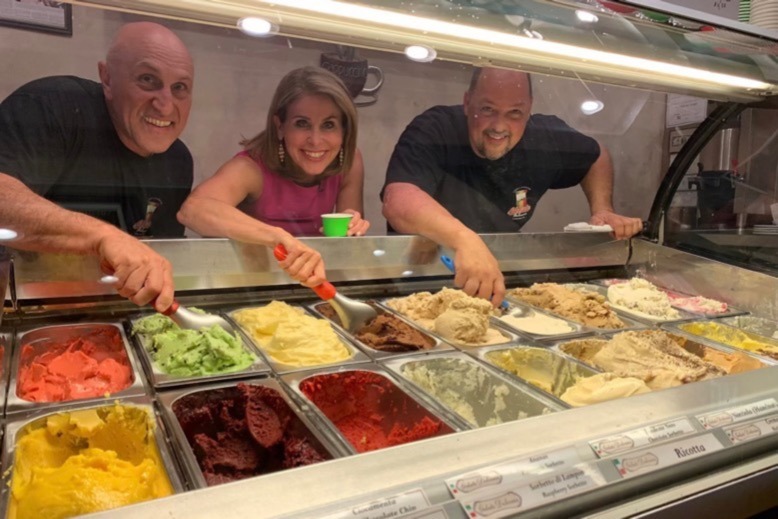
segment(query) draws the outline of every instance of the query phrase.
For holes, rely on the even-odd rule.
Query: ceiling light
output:
[[[583,113],[587,115],[591,115],[596,113],[600,111],[604,108],[604,103],[598,100],[588,100],[581,103],[580,109]]]
[[[582,22],[589,23],[595,23],[598,21],[598,17],[594,14],[584,10],[575,10],[576,17]]]
[[[377,249],[373,251],[373,255],[376,257],[380,257],[385,255],[386,251],[381,249]]]
[[[10,229],[0,228],[0,241],[9,241],[17,238],[18,237],[18,233],[17,232]]]
[[[414,271],[412,270],[406,270],[402,272],[402,276],[406,276],[404,277],[410,276],[414,274]]]
[[[422,45],[411,45],[405,48],[405,55],[411,60],[419,62],[431,62],[436,58],[437,54],[435,50],[429,47]]]
[[[272,35],[276,33],[278,28],[274,24],[267,20],[259,17],[246,17],[240,19],[237,24],[238,27],[244,34],[255,37],[262,37]]]
[[[700,88],[700,82],[718,86],[730,92],[734,89],[744,89],[770,92],[777,87],[773,84],[743,76],[714,72],[704,68],[699,68],[556,42],[455,23],[334,0],[318,0],[314,2],[301,2],[297,0],[261,0],[261,3],[276,9],[282,7],[316,14],[315,23],[331,31],[345,22],[364,22],[372,35],[388,26],[401,32],[397,35],[423,34],[440,42],[442,36],[458,46],[467,45],[472,53],[481,53],[485,56],[510,54],[515,60],[557,59],[560,66],[591,70],[595,70],[600,74],[609,73],[636,81],[636,75],[666,84],[672,84],[679,87],[679,79],[695,88]]]

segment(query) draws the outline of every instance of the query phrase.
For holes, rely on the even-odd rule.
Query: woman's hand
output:
[[[279,266],[291,277],[307,287],[314,287],[319,285],[326,281],[324,262],[319,252],[305,245],[301,242],[290,235],[284,233],[272,247],[280,243],[287,249],[287,256],[284,260],[279,262]]]
[[[347,209],[340,212],[353,215],[349,224],[347,236],[361,236],[365,235],[370,226],[370,222],[362,218],[360,213],[358,211]]]

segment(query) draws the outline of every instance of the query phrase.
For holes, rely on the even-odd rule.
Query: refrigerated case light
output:
[[[264,18],[254,17],[245,17],[238,20],[237,27],[245,34],[255,37],[261,37],[270,36],[278,32],[277,27],[272,23]]]
[[[437,54],[435,50],[425,45],[411,45],[405,48],[405,56],[412,60],[419,62],[432,62],[436,58]]]

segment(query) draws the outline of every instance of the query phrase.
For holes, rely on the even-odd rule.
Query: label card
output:
[[[771,416],[761,420],[746,424],[724,427],[723,429],[733,444],[744,443],[768,435],[778,433],[778,416]]]
[[[423,490],[419,488],[410,490],[399,494],[379,499],[364,503],[324,516],[323,519],[384,519],[405,517],[410,514],[421,511],[430,507],[430,503],[426,495]]]
[[[671,466],[687,460],[693,459],[715,451],[720,450],[724,447],[719,440],[711,432],[701,436],[677,441],[644,449],[611,459],[622,478],[629,478]]]
[[[671,439],[686,436],[697,432],[689,419],[684,418],[677,419],[653,425],[590,441],[589,445],[599,457],[608,456],[632,450],[637,448]]]
[[[495,493],[488,494],[484,492],[461,499],[460,503],[471,519],[478,519],[482,518],[495,519],[509,516],[584,492],[592,490],[605,484],[605,479],[594,464],[582,463],[571,468],[529,480],[524,484],[510,488],[505,488]]]
[[[491,493],[498,492],[500,488],[515,486],[521,481],[534,476],[570,467],[582,461],[577,450],[572,446],[561,449],[488,467],[461,475],[446,479],[446,485],[455,499],[460,500],[479,492],[485,491]]]
[[[773,398],[769,398],[752,403],[723,410],[707,413],[696,417],[703,427],[707,429],[712,429],[748,420],[764,415],[774,413],[778,410],[778,402]]]

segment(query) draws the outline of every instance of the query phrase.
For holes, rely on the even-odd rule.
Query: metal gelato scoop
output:
[[[204,327],[210,327],[214,325],[219,325],[226,331],[234,336],[236,332],[233,326],[225,319],[219,316],[210,314],[202,314],[188,309],[180,305],[178,301],[174,300],[170,307],[166,311],[161,313],[171,319],[181,328],[186,329],[199,330]],[[113,284],[118,282],[118,278],[112,275],[105,275],[98,280],[103,284]],[[154,305],[155,300],[150,304]]]
[[[367,304],[356,301],[339,294],[334,286],[330,283],[326,281],[312,289],[321,299],[328,302],[334,309],[339,317],[344,328],[353,333],[365,326],[369,321],[377,317],[377,311]],[[283,261],[287,256],[287,252],[285,248],[282,244],[278,244],[273,251],[274,255],[278,261]]]

